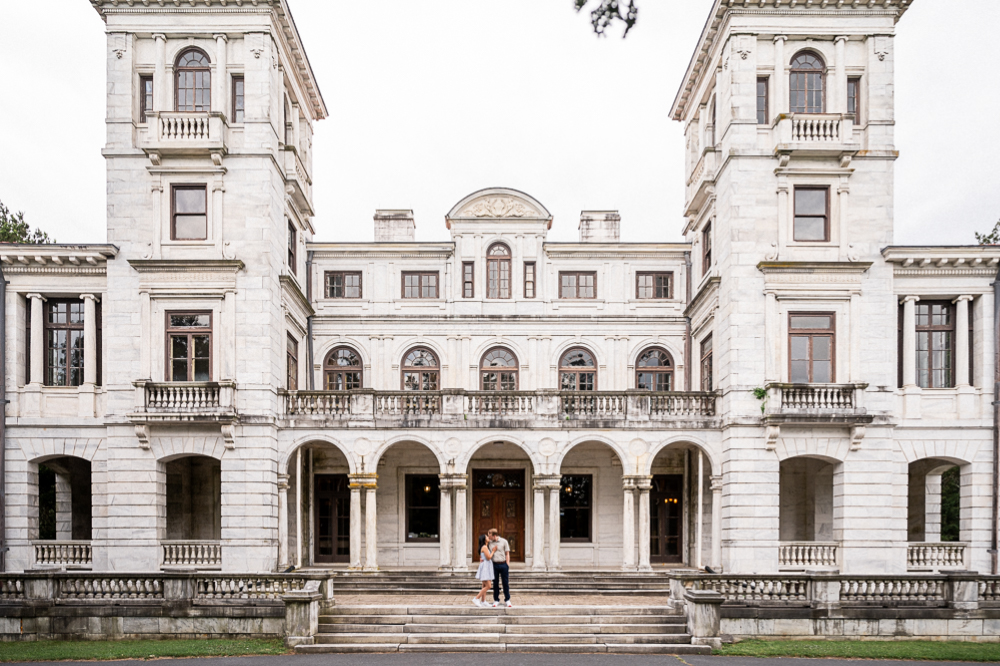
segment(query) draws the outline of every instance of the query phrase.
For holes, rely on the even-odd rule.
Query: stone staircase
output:
[[[420,652],[542,652],[664,654],[711,654],[709,646],[693,645],[687,631],[684,616],[662,605],[651,606],[641,603],[631,606],[549,605],[481,609],[473,606],[381,605],[334,606],[322,614],[315,644],[295,647],[297,653]]]
[[[669,580],[664,573],[586,572],[529,572],[515,569],[511,571],[512,589],[517,594],[569,594],[606,595],[656,598],[659,604],[665,603],[669,593]],[[478,590],[479,584],[474,578],[474,572],[449,573],[433,571],[382,571],[377,573],[337,572],[331,574],[334,595],[412,595],[469,594],[470,598]]]

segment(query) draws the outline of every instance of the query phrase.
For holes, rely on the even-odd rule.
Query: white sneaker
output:
[[[492,605],[492,607],[496,608],[500,607],[500,603],[497,601],[495,601]]]
[[[477,598],[473,598],[473,600],[472,601],[475,606],[480,607],[483,605],[481,601]]]
[[[509,600],[506,602],[506,606],[507,608],[511,608],[513,607],[511,602]]]

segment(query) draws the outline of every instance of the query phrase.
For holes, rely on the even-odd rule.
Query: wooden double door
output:
[[[319,563],[331,563],[350,562],[350,518],[351,496],[347,474],[315,474],[314,480],[315,515],[314,536],[314,562]]]
[[[653,563],[683,563],[683,475],[655,475],[652,480],[652,486],[650,494],[650,560]]]
[[[525,471],[521,470],[473,470],[472,511],[472,542],[473,564],[478,563],[479,536],[495,528],[509,543],[511,550],[511,562],[525,562]]]

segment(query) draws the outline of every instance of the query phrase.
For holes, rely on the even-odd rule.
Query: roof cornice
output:
[[[743,13],[788,15],[794,13],[817,12],[833,12],[867,16],[893,14],[897,22],[913,0],[715,0],[672,106],[670,114],[673,120],[683,121],[687,113],[687,105],[692,95],[697,89],[705,73],[705,69],[712,59],[711,55],[717,44],[717,38],[723,31],[724,22],[730,14]]]

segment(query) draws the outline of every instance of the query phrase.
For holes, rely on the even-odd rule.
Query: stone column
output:
[[[831,90],[830,108],[825,109],[829,113],[847,113],[847,100],[846,89],[847,85],[846,76],[846,56],[845,56],[847,36],[837,36],[835,39],[834,81]]]
[[[703,548],[703,526],[704,482],[704,453],[699,449],[698,455],[697,497],[695,535],[696,540],[695,551],[696,568],[702,569],[704,565],[702,552]]]
[[[623,481],[624,504],[622,532],[622,544],[623,558],[622,569],[630,571],[636,569],[635,546],[635,517],[634,494],[634,480],[626,477]]]
[[[458,571],[467,571],[466,554],[468,546],[466,523],[466,475],[455,475],[452,480],[455,497],[455,517],[454,526],[455,538],[452,556],[454,569]]]
[[[721,571],[722,567],[721,542],[722,529],[721,522],[721,514],[722,492],[723,488],[721,475],[715,475],[711,477],[712,502],[712,538],[711,567],[717,572]]]
[[[451,556],[451,544],[453,540],[452,527],[452,515],[451,488],[445,485],[445,479],[439,476],[440,489],[439,548],[439,568],[446,569],[450,567],[452,561]]]
[[[366,553],[364,571],[376,571],[378,568],[377,560],[378,556],[377,551],[377,533],[376,492],[377,488],[376,484],[373,480],[366,488],[365,515],[365,524],[366,534],[365,538],[366,548]]]
[[[296,525],[295,529],[296,539],[296,552],[295,561],[297,569],[302,567],[303,534],[302,525],[302,485],[303,481],[302,476],[301,451],[301,447],[296,450],[295,460],[296,470],[296,504],[295,511]]]
[[[560,525],[560,484],[558,480],[554,486],[549,485],[549,515],[548,526],[549,544],[548,567],[549,571],[556,571],[560,569],[560,542],[561,538]]]
[[[279,549],[278,566],[279,570],[283,570],[287,568],[289,564],[288,555],[288,507],[289,475],[279,473],[277,482],[278,496],[278,527]]]
[[[784,44],[787,38],[785,35],[776,35],[774,39],[774,79],[771,83],[773,108],[769,110],[772,118],[779,114],[788,113],[789,109],[788,100],[786,93],[787,71],[787,65],[784,54]]]
[[[349,486],[351,494],[350,507],[350,561],[349,568],[355,570],[362,569],[361,552],[361,485],[356,479],[358,475],[351,475]]]
[[[539,485],[537,477],[533,489],[533,532],[532,547],[533,557],[532,570],[537,571],[544,571],[546,567],[544,559],[545,524],[545,491],[544,487]]]
[[[650,494],[652,477],[641,477],[637,482],[639,494],[639,522],[638,529],[639,535],[638,544],[639,550],[638,567],[640,571],[651,571],[650,558]]]
[[[165,43],[166,35],[154,32],[153,37],[155,41],[154,72],[154,78],[153,82],[154,90],[153,109],[158,112],[169,110],[170,105],[166,103],[168,98],[167,89],[165,58]]]
[[[778,361],[780,357],[777,345],[781,337],[776,294],[768,290],[765,294],[765,338],[768,342],[765,348],[765,384],[781,380],[780,365]],[[698,368],[697,364],[693,368]]]
[[[903,330],[902,371],[904,388],[916,387],[916,326],[915,303],[920,300],[918,296],[906,296],[903,300],[904,307],[903,320]]]
[[[44,355],[45,351],[44,336],[44,312],[43,303],[45,299],[42,295],[35,293],[26,295],[30,302],[31,313],[30,344],[31,355],[30,372],[30,383],[35,388],[39,388],[44,382]]]
[[[214,34],[217,43],[216,54],[216,65],[212,88],[212,100],[211,107],[213,111],[225,114],[228,119],[229,113],[226,102],[227,98],[227,83],[228,79],[227,70],[227,45],[228,39],[225,34]]]
[[[97,343],[96,296],[89,294],[85,294],[81,296],[84,301],[84,384],[95,385],[97,381]]]
[[[956,386],[961,387],[969,386],[971,382],[969,371],[970,365],[969,330],[969,305],[973,297],[968,295],[963,295],[956,299],[956,342],[955,346],[956,352]]]

